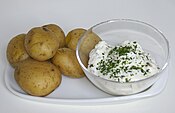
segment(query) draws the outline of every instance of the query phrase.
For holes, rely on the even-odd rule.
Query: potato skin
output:
[[[90,32],[86,34],[84,40],[82,40],[82,42],[80,46],[80,51],[85,55],[88,57],[89,57],[89,54],[90,52],[95,46],[100,40],[101,42],[101,39],[98,35],[91,31]]]
[[[68,48],[61,48],[59,49],[58,49],[54,57],[51,59],[52,63],[56,65],[60,70],[63,75],[73,78],[80,78],[85,76],[84,72],[83,71],[80,66],[76,57],[75,51]]]
[[[59,48],[61,48],[65,47],[65,36],[64,31],[61,29],[62,28],[55,24],[48,24],[43,26],[43,27],[47,28],[53,32],[53,34],[54,32],[56,36],[59,41],[58,40],[59,46]]]
[[[26,34],[20,34],[11,39],[9,43],[8,44],[6,52],[7,58],[7,59],[9,62],[11,66],[15,68],[19,62],[20,62],[28,58],[29,58],[29,56],[25,49],[24,42]]]
[[[34,96],[45,96],[49,94],[59,86],[61,82],[62,76],[61,78],[61,74],[58,68],[49,62],[46,61],[42,62],[37,61],[32,59],[28,59],[23,61],[16,67],[14,75],[15,79],[20,87],[27,93]]]
[[[34,59],[38,60],[39,61],[45,61],[51,58],[55,55],[56,51],[57,50],[59,46],[57,37],[56,36],[53,32],[46,28],[42,27],[34,27],[36,28],[32,28],[27,34],[25,38],[25,46],[26,50],[30,56]]]
[[[81,37],[86,31],[85,29],[81,28],[77,28],[72,30],[67,34],[66,39],[66,46],[71,49],[74,50],[76,50],[76,48],[78,41]]]

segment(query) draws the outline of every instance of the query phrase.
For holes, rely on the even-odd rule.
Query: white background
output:
[[[174,67],[175,57],[175,50],[174,52],[175,44],[175,0],[83,0],[27,0],[10,0],[1,0],[0,3],[0,50],[1,48],[0,64],[0,113],[66,113],[79,112],[88,113],[92,112],[99,113],[126,113],[130,112],[137,113],[171,113],[175,112],[174,102],[175,100],[175,74],[174,76],[175,71]],[[116,18],[126,18],[140,20],[151,24],[162,31],[169,41],[170,42],[171,56],[170,64],[169,69],[169,78],[166,86],[164,90],[158,95],[153,97],[132,102],[123,104],[96,106],[83,106],[61,105],[49,104],[37,102],[29,101],[18,97],[9,92],[6,88],[4,84],[3,74],[4,66],[4,62],[5,56],[3,50],[6,49],[5,44],[14,36],[20,33],[25,33],[31,28],[36,26],[40,26],[44,24],[51,23],[55,23],[59,25],[65,31],[66,35],[68,31],[74,28],[79,27],[88,28],[95,24],[105,20],[113,19]]]

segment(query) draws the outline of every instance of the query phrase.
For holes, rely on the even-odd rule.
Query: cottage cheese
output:
[[[100,41],[90,53],[89,57],[90,57],[88,64],[88,70],[96,75],[106,79],[112,80],[120,82],[128,82],[135,81],[146,78],[153,75],[159,71],[159,68],[156,63],[151,57],[149,54],[149,53],[144,52],[141,46],[135,41],[126,41],[116,46],[112,46],[108,44],[104,41]]]

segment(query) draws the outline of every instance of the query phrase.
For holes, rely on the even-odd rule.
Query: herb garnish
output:
[[[150,61],[152,62],[150,57],[149,54],[145,53],[140,46],[136,41],[132,41],[134,42],[130,42],[119,45],[121,46],[116,46],[112,48],[107,52],[109,53],[102,52],[101,54],[103,59],[100,60],[97,64],[96,70],[97,70],[104,76],[109,76],[110,79],[113,79],[120,82],[130,82],[135,75],[137,74],[145,76],[147,76],[148,73],[152,73],[151,72],[150,68],[152,67],[152,63],[150,63]],[[92,64],[89,65],[90,69],[92,67],[93,69],[94,65]],[[157,69],[159,69],[158,67]]]

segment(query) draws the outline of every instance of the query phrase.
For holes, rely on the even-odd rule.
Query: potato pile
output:
[[[7,54],[7,58],[10,64],[15,70],[14,77],[18,85],[27,93],[34,96],[45,96],[49,94],[57,88],[61,83],[62,78],[62,74],[68,77],[73,78],[80,78],[85,76],[85,75],[78,62],[75,51],[79,39],[86,31],[85,29],[79,28],[71,30],[66,36],[62,29],[58,25],[54,24],[50,24],[39,27],[35,27],[31,29],[25,34],[20,34],[12,38],[8,44],[6,54]],[[87,47],[82,45],[81,49],[85,51],[82,56],[83,64],[87,66],[88,58],[87,52],[94,47],[92,44],[96,44],[100,39],[98,36],[93,33],[91,42],[88,40],[83,43],[87,45]]]

